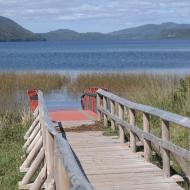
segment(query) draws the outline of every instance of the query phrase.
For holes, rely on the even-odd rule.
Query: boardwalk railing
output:
[[[117,96],[109,92],[99,89],[97,92],[97,108],[98,120],[103,119],[104,121],[104,125],[108,127],[108,120],[111,121],[111,126],[113,130],[117,125],[119,128],[119,134],[121,143],[125,142],[126,137],[125,136],[127,133],[129,136],[129,145],[132,151],[136,153],[137,145],[137,138],[143,143],[144,147],[144,157],[146,161],[150,162],[152,153],[151,152],[151,145],[154,145],[160,149],[161,149],[162,162],[164,175],[169,178],[170,174],[170,155],[174,156],[180,163],[182,168],[188,177],[190,177],[190,169],[189,165],[190,157],[190,151],[183,148],[174,144],[170,139],[170,123],[176,124],[190,131],[190,118],[188,118],[148,106],[132,102],[125,99]],[[150,124],[150,120],[153,115],[160,118],[161,137],[157,137],[156,135],[152,134],[150,130],[151,128]],[[137,112],[142,114],[142,123],[143,129],[137,127],[136,120],[136,116]],[[127,119],[123,117],[125,117],[126,111],[128,115]]]
[[[89,182],[77,158],[69,144],[64,133],[65,132],[60,132],[61,128],[55,126],[50,119],[45,105],[42,92],[38,90],[38,106],[34,113],[34,121],[31,126],[28,130],[25,135],[26,142],[23,148],[24,148],[26,154],[26,158],[20,168],[21,172],[25,173],[23,178],[21,182],[19,182],[19,188],[24,189],[37,190],[43,188],[50,190],[89,190],[93,190],[93,188]]]

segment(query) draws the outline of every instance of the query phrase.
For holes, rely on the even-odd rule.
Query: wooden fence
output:
[[[190,129],[190,119],[182,116],[144,105],[135,103],[127,100],[123,98],[117,96],[109,92],[99,89],[97,92],[97,107],[98,121],[103,117],[105,127],[108,126],[108,120],[111,121],[111,126],[113,130],[117,125],[119,128],[119,134],[121,143],[125,142],[126,136],[127,133],[129,137],[130,147],[133,152],[136,152],[137,146],[137,139],[143,143],[144,147],[144,157],[147,162],[150,162],[152,154],[151,150],[153,145],[161,149],[162,162],[164,175],[169,178],[170,174],[170,156],[173,155],[179,163],[184,171],[189,178],[190,176],[190,169],[189,165],[190,157],[190,151],[187,150],[173,143],[170,139],[170,123],[174,123],[188,130]],[[160,124],[161,132],[161,137],[156,136],[150,132],[151,127],[150,124],[150,120],[152,116],[156,116],[161,120]],[[142,114],[142,123],[143,129],[139,128],[136,123],[136,116],[137,112]],[[124,118],[127,111],[128,115],[128,119]]]
[[[34,121],[29,129],[25,135],[26,142],[23,147],[25,151],[26,155],[25,161],[23,163],[20,168],[20,171],[24,173],[24,177],[22,179],[19,183],[19,188],[22,189],[38,190],[39,189],[44,188],[48,190],[63,190],[93,190],[92,186],[89,182],[77,158],[69,144],[67,140],[65,135],[58,126],[55,126],[50,119],[44,102],[42,91],[38,91],[38,107],[34,113]]]

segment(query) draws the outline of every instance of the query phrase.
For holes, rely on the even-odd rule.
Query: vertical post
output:
[[[97,94],[97,120],[100,121],[101,119],[101,112],[98,110],[101,105],[101,98],[99,94]]]
[[[56,188],[54,189],[60,190],[64,189],[65,190],[70,190],[71,188],[71,183],[68,175],[65,169],[65,167],[63,161],[61,157],[57,146],[56,141],[54,141],[54,154],[52,155],[53,157],[54,163],[55,171],[54,175],[55,183]]]
[[[163,165],[164,176],[166,177],[170,177],[170,152],[167,150],[163,149],[162,153]],[[162,120],[162,140],[167,142],[168,141],[170,140],[169,122],[164,120]]]
[[[151,145],[150,141],[149,141],[145,139],[144,140],[144,157],[145,161],[150,162],[151,156]],[[150,118],[149,114],[143,113],[143,128],[144,132],[150,133]]]
[[[123,143],[125,142],[125,136],[124,131],[122,127],[122,126],[119,125],[119,134],[120,142]],[[120,120],[124,120],[124,106],[123,106],[119,104],[118,107],[119,105],[119,118]]]
[[[103,96],[103,106],[104,110],[107,110],[107,98]],[[108,127],[108,119],[106,114],[104,114],[104,126],[107,127]]]
[[[52,157],[54,153],[54,136],[52,134],[51,135],[47,129],[46,132],[46,149],[45,147],[46,152],[46,156],[47,170],[47,184],[50,184],[51,183],[53,178],[54,178],[54,162],[52,161]]]
[[[136,138],[135,134],[131,131],[130,132],[130,145],[132,152],[136,152]],[[135,110],[131,109],[129,109],[130,124],[130,125],[135,126]]]
[[[92,110],[92,98],[93,97],[89,96],[89,110],[93,111]]]
[[[110,99],[111,109],[111,114],[114,115],[115,115],[115,102],[111,100]],[[114,120],[111,120],[111,126],[112,130],[115,130],[116,126],[115,128],[115,124]]]

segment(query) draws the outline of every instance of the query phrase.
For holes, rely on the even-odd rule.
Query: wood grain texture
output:
[[[179,156],[184,159],[188,161],[190,161],[190,151],[189,151],[178,146],[172,143],[173,142],[165,141],[163,140],[150,133],[145,132],[139,128],[128,123],[127,122],[120,119],[116,116],[111,114],[109,111],[105,110],[101,107],[97,108],[102,112],[108,116],[108,118],[112,118],[116,123],[126,128],[127,129],[131,130],[141,139],[145,139],[158,146],[169,151],[174,154]]]
[[[104,96],[115,102],[123,105],[124,106],[128,107],[128,108],[143,112],[149,114],[162,118],[164,120],[172,122],[186,128],[190,129],[190,118],[186,117],[184,117],[180,115],[165,111],[161,110],[160,109],[145,105],[141,104],[135,103],[126,99],[120,97],[116,95],[109,92],[105,91],[101,89],[100,88],[97,92],[100,96]]]
[[[163,177],[163,171],[159,168],[151,163],[145,162],[143,158],[136,153],[132,153],[128,146],[124,144],[120,144],[120,140],[116,136],[110,137],[103,136],[101,132],[95,132],[85,132],[79,133],[71,132],[67,132],[67,137],[70,144],[78,157],[87,176],[93,186],[97,190],[117,190],[146,189],[152,190],[159,189],[163,189],[178,190],[182,188],[177,185],[173,179]]]

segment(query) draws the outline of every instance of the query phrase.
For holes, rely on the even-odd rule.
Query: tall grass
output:
[[[190,104],[188,103],[190,96],[190,77],[183,78],[183,79],[176,75],[171,75],[167,74],[163,75],[159,74],[135,74],[103,73],[99,74],[98,72],[94,74],[83,74],[79,75],[76,79],[72,80],[68,88],[69,93],[74,96],[79,95],[87,88],[94,86],[108,88],[108,90],[118,95],[128,99],[135,102],[140,103],[146,104],[157,107],[161,109],[167,110],[173,112],[188,116],[190,116]]]
[[[29,122],[30,117],[30,112],[28,112],[26,90],[31,88],[40,89],[46,92],[63,88],[67,88],[68,92],[73,96],[79,96],[86,88],[94,86],[107,88],[112,92],[118,95],[139,103],[148,104],[162,109],[181,114],[186,116],[190,116],[190,106],[189,102],[190,96],[190,77],[186,77],[185,79],[180,79],[180,77],[173,75],[129,74],[121,74],[117,73],[103,74],[82,74],[77,77],[72,79],[69,77],[64,75],[41,73],[40,74],[34,73],[26,73],[22,74],[12,73],[0,73],[0,189],[17,189],[17,184],[19,177],[18,167],[20,164],[20,155],[22,151],[21,149],[23,142],[23,134],[26,129],[26,123]],[[186,148],[187,142],[183,139],[187,139],[187,132],[183,131],[179,132],[181,129],[172,125],[171,135],[174,142],[184,146]],[[155,127],[151,129],[158,135],[160,135],[160,125],[157,119],[152,118],[151,123]],[[137,121],[142,124],[142,118],[140,115]]]
[[[118,95],[139,103],[149,104],[154,106],[158,106],[162,108],[171,110],[170,105],[173,98],[175,92],[180,85],[180,81],[178,77],[174,75],[162,75],[140,74],[123,74],[112,73],[108,74],[83,74],[79,75],[76,79],[72,81],[69,87],[69,92],[73,95],[78,93],[82,93],[86,88],[93,86],[103,87],[107,88],[112,92]]]
[[[41,74],[33,73],[26,73],[22,74],[12,73],[0,73],[0,121],[5,120],[1,117],[9,115],[14,112],[13,116],[20,116],[21,111],[24,115],[26,111],[25,103],[26,105],[27,100],[26,91],[31,88],[40,89],[46,92],[56,89],[60,89],[61,87],[66,85],[70,80],[69,76],[54,74],[39,73]]]
[[[41,73],[43,74],[29,73],[22,74],[12,73],[0,73],[0,189],[5,190],[18,189],[18,181],[20,180],[19,167],[21,161],[21,157],[23,142],[23,135],[26,130],[26,126],[28,126],[30,121],[30,116],[29,107],[26,105],[27,101],[26,90],[31,88],[40,89],[46,92],[53,91],[51,90],[59,89],[63,86],[67,85],[70,80],[70,78],[64,75],[49,74]]]
[[[79,75],[76,79],[72,81],[68,88],[69,92],[73,95],[81,93],[87,88],[92,86],[108,88],[108,90],[118,95],[138,103],[147,104],[158,108],[190,117],[190,77],[181,78],[175,75],[141,74],[123,74],[111,73],[109,74],[83,74]],[[170,131],[171,141],[175,144],[180,146],[186,149],[189,149],[189,131],[180,126],[170,123]],[[150,117],[151,133],[161,138],[161,123],[160,118],[156,117]],[[172,172],[177,173],[184,175],[182,170],[177,163],[173,160],[172,168],[173,168]],[[138,112],[136,116],[137,127],[143,128],[142,123],[142,113]]]

